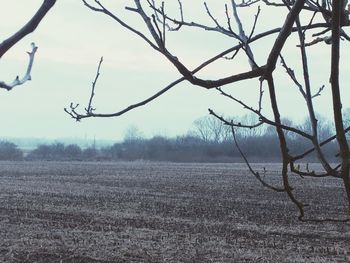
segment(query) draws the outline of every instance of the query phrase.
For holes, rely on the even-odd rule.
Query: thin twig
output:
[[[271,189],[277,192],[285,192],[285,189],[281,188],[275,187],[265,182],[261,177],[259,172],[254,171],[254,170],[250,164],[246,156],[240,147],[239,143],[238,143],[233,125],[231,125],[231,130],[234,141],[234,143],[244,161],[247,166],[249,170],[257,179],[264,187]]]
[[[101,57],[99,62],[95,78],[93,82],[92,81],[92,86],[91,93],[88,105],[85,109],[87,114],[91,114],[96,109],[92,107],[92,104],[95,93],[96,84],[98,79],[100,75],[100,69],[103,61],[103,57]]]

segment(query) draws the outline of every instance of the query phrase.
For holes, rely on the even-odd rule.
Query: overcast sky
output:
[[[101,119],[86,119],[78,124],[62,111],[72,102],[81,103],[81,110],[86,105],[99,59],[104,56],[95,103],[98,112],[106,113],[120,110],[151,95],[179,77],[174,67],[148,45],[131,33],[122,28],[108,17],[90,10],[79,1],[59,0],[34,33],[25,38],[3,57],[0,62],[0,79],[10,82],[18,74],[22,75],[25,70],[28,57],[25,52],[30,50],[30,43],[35,42],[39,46],[32,74],[32,80],[10,92],[0,90],[0,108],[1,136],[58,138],[63,137],[71,137],[107,139],[121,139],[129,125],[135,125],[148,136],[156,134],[173,136],[186,133],[196,118],[206,115],[209,107],[227,116],[244,115],[243,108],[223,98],[214,91],[209,91],[183,83],[149,105],[135,110],[117,118]],[[215,33],[189,29],[168,34],[168,47],[192,69],[210,57],[236,44],[233,40]],[[0,38],[4,39],[17,30],[32,16],[42,1],[36,0],[20,0],[12,1],[0,0],[1,8],[0,12],[1,22]],[[310,59],[313,75],[312,82],[314,92],[323,84],[327,86],[323,95],[315,100],[319,112],[330,117],[331,111],[328,79],[329,51],[330,47],[322,43],[314,47]],[[278,95],[283,115],[298,120],[302,119],[306,112],[302,99],[282,69],[278,69]],[[237,72],[248,70],[249,66],[245,58],[238,58],[238,62],[222,60],[199,75],[205,78],[220,77]],[[257,80],[235,84],[225,87],[226,91],[250,102],[255,106],[258,88]],[[206,15],[201,0],[184,1],[185,17],[189,20],[202,21],[212,25],[211,21]],[[263,9],[256,32],[260,33],[267,28],[275,28],[283,19],[286,13]],[[142,31],[144,28],[138,16],[122,9],[125,4],[132,6],[132,1],[105,1],[122,17]],[[259,65],[264,65],[273,37],[265,41],[252,45]],[[295,42],[291,39],[283,51],[290,65],[296,65],[300,59],[299,51],[295,47]],[[250,31],[257,6],[239,11],[246,26],[246,32]],[[224,4],[231,1],[207,1],[216,17],[224,17]],[[176,14],[178,10],[177,1],[166,1],[168,14]],[[349,91],[343,90],[343,106],[348,108],[350,96]],[[343,43],[344,61],[349,57],[348,43]],[[349,78],[344,74],[342,86],[349,86]],[[343,62],[342,72],[349,72],[349,65]],[[267,99],[264,107],[266,114],[269,115]]]

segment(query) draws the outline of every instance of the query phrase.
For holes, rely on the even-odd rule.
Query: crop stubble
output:
[[[287,199],[285,194],[279,194],[263,188],[242,164],[188,164],[137,162],[100,163],[66,162],[1,162],[0,167],[0,262],[331,262],[350,262],[350,223],[299,223],[296,218],[296,209]],[[315,180],[291,178],[300,199],[309,200],[310,207],[306,210],[310,217],[346,216],[344,193],[340,182],[330,179]],[[281,180],[277,171],[279,164],[256,164],[257,169],[267,168],[266,179],[278,186]]]

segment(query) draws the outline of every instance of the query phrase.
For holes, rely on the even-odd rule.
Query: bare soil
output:
[[[58,162],[1,162],[0,167],[0,262],[277,262],[350,262],[350,223],[302,223],[297,220],[297,210],[284,193],[276,193],[262,187],[248,172],[244,164],[185,164],[138,162],[104,163]],[[299,199],[308,200],[307,216],[320,218],[331,217],[347,218],[347,213],[344,192],[340,181],[333,179],[311,179],[291,178]],[[277,164],[255,164],[256,169],[267,169],[266,180],[276,185],[282,184]]]

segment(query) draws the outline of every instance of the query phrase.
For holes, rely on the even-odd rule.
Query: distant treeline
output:
[[[215,118],[208,116],[195,120],[193,129],[187,135],[170,138],[163,136],[155,136],[147,140],[136,127],[129,127],[123,141],[106,147],[95,147],[95,142],[89,148],[82,148],[76,144],[66,145],[62,143],[42,144],[33,150],[24,152],[14,143],[4,141],[0,142],[0,160],[22,160],[95,161],[103,160],[108,161],[128,160],[126,161],[140,160],[186,162],[241,162],[242,158],[233,140],[231,128]],[[279,141],[274,127],[261,125],[253,129],[236,129],[235,133],[240,147],[244,153],[252,162],[279,161],[280,157]],[[311,142],[292,132],[285,132],[291,155],[302,153],[312,147]],[[322,116],[318,116],[318,134],[320,142],[334,134],[333,125]],[[337,144],[335,140],[322,147],[329,161],[335,160],[337,153]],[[306,119],[302,124],[296,124],[286,118],[281,121],[286,125],[295,127],[310,134],[312,133],[310,122]],[[249,115],[239,118],[238,123],[252,124],[257,122],[256,117]],[[311,161],[316,157],[311,154],[308,159]]]
[[[150,139],[138,138],[128,139],[108,147],[98,149],[91,147],[84,149],[75,144],[65,145],[61,143],[47,144],[40,145],[35,149],[25,153],[14,144],[10,142],[0,142],[0,160],[30,160],[65,161],[113,161],[126,160],[128,161],[139,160],[186,162],[234,162],[243,161],[231,138],[216,141],[212,140],[205,140],[197,136],[186,135],[173,138],[168,138],[160,136],[156,136]],[[243,151],[251,160],[256,162],[267,161],[279,161],[280,155],[279,142],[276,136],[268,132],[247,136],[238,133],[238,141]],[[296,137],[288,136],[291,153],[300,153],[307,149],[311,148],[310,144],[304,140],[298,139]],[[336,153],[336,143],[331,143],[326,147],[325,151],[328,158],[335,158]],[[310,160],[315,157],[310,156]]]

